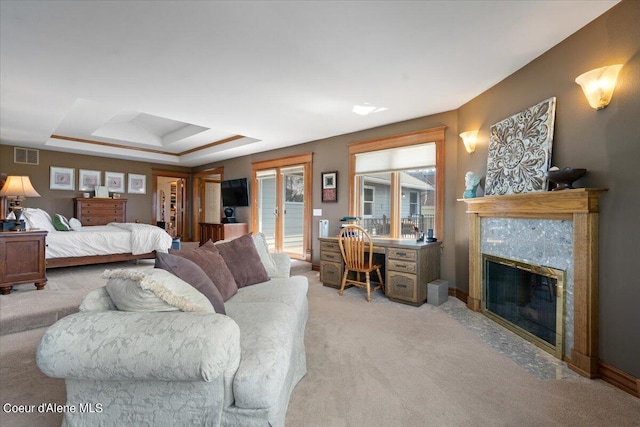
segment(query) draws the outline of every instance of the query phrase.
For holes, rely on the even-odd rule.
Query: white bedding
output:
[[[105,226],[86,226],[77,231],[51,231],[46,237],[46,259],[59,258],[130,253],[137,255],[154,251],[165,252],[171,247],[173,239],[166,231],[158,227],[146,224],[126,223],[111,223]]]

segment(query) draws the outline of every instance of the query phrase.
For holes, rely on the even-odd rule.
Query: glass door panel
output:
[[[258,205],[259,231],[265,235],[270,250],[276,251],[276,229],[277,209],[276,186],[276,170],[269,170],[267,171],[260,171],[257,175],[259,193]]]
[[[282,221],[283,237],[282,248],[284,252],[300,256],[304,255],[304,166],[299,166],[290,168],[281,169],[282,179],[283,210]]]

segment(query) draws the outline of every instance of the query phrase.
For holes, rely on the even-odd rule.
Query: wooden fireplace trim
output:
[[[574,341],[570,356],[565,355],[565,360],[571,369],[588,378],[598,377],[598,245],[599,196],[607,189],[591,189],[581,188],[577,189],[511,195],[491,196],[458,200],[466,202],[469,225],[469,296],[467,300],[468,308],[475,311],[481,311],[481,282],[482,278],[480,220],[483,217],[562,219],[573,220],[574,284]]]

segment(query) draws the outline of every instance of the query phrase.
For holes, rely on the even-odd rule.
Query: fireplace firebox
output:
[[[483,298],[482,311],[485,315],[557,357],[562,359],[563,351],[563,331],[564,299],[563,290],[565,279],[565,272],[561,270],[483,254]]]

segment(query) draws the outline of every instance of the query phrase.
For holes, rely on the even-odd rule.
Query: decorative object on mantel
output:
[[[547,171],[550,165],[555,115],[556,97],[551,97],[491,126],[490,132],[485,195],[496,195],[513,194],[542,191],[546,191],[548,184]]]
[[[580,85],[591,107],[597,110],[605,108],[610,102],[617,80],[618,74],[623,65],[621,64],[603,67],[586,72],[577,77],[575,82]]]
[[[586,169],[566,167],[562,170],[556,167],[551,167],[547,174],[550,181],[552,181],[556,185],[551,191],[557,191],[569,189],[573,189],[572,183],[576,181],[584,176],[586,172]]]
[[[476,197],[476,191],[480,181],[480,178],[472,172],[470,171],[465,174],[465,190],[463,194],[463,198],[472,198]]]

